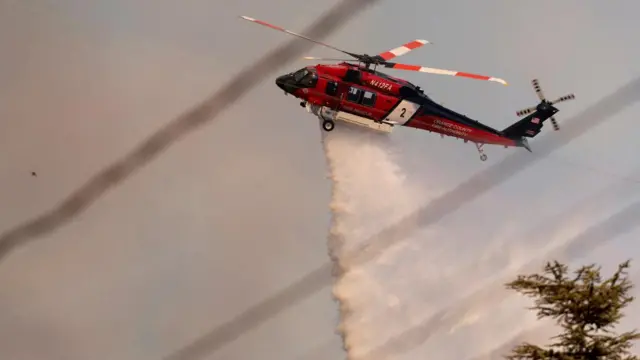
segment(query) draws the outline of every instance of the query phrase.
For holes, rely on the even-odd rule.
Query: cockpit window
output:
[[[303,68],[295,72],[291,75],[293,81],[298,88],[311,88],[315,87],[318,83],[318,74],[314,71],[307,68]]]
[[[299,82],[310,72],[306,69],[301,69],[294,73],[293,77],[294,77],[295,82]]]
[[[304,88],[311,88],[316,86],[318,79],[317,74],[313,71],[311,71],[306,68],[296,71],[293,75],[293,79],[298,86]]]

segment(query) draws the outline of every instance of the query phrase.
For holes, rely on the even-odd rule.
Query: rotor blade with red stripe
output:
[[[457,71],[425,67],[414,65],[410,65],[395,63],[388,63],[383,66],[394,69],[420,72],[433,74],[444,75],[469,78],[479,80],[491,81],[500,83],[504,85],[508,85],[506,81],[499,78]]]
[[[421,47],[431,42],[426,40],[418,39],[413,41],[412,41],[401,46],[379,54],[378,55],[386,61],[390,60],[396,57],[401,56],[411,51]]]
[[[253,18],[246,16],[240,16],[240,18],[268,27],[272,29],[286,33],[306,40],[328,48],[338,51],[357,58],[356,54],[351,53],[328,44],[312,39],[308,37],[291,31],[275,25]]]

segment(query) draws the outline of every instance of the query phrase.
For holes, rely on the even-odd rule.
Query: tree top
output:
[[[629,353],[633,341],[640,338],[640,334],[634,330],[616,335],[612,330],[624,316],[622,310],[635,299],[629,294],[634,285],[629,281],[627,269],[631,266],[629,260],[620,264],[614,274],[603,280],[600,267],[595,264],[585,265],[570,273],[568,266],[557,261],[547,262],[541,274],[520,275],[513,281],[506,284],[507,288],[535,299],[534,304],[530,309],[536,311],[538,319],[551,317],[562,329],[562,333],[552,338],[554,341],[545,348],[526,343],[516,347],[507,359],[517,360],[532,359],[555,359],[570,360],[575,359],[640,360]]]

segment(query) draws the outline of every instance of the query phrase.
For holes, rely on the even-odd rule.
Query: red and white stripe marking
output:
[[[279,31],[288,32],[284,28],[270,24],[260,20],[246,16],[241,16],[243,19],[257,23],[271,28]]]
[[[491,81],[500,83],[504,85],[509,85],[505,80],[499,78],[482,75],[475,74],[464,72],[450,70],[440,69],[425,67],[414,65],[394,64],[393,69],[405,70],[421,72],[442,75],[446,75],[453,76],[470,78],[480,80]]]
[[[394,58],[405,54],[411,51],[421,47],[430,42],[426,40],[418,39],[413,41],[412,41],[401,46],[385,52],[378,54],[385,60],[389,60]]]

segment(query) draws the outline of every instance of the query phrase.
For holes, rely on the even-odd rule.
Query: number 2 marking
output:
[[[407,108],[402,108],[401,111],[400,117],[403,118],[405,117],[406,109]]]

